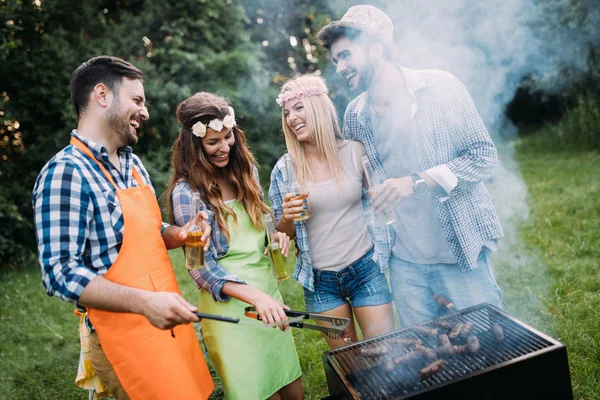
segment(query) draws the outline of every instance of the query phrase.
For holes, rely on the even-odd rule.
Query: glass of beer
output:
[[[287,268],[286,261],[282,253],[274,225],[273,217],[269,214],[264,214],[265,229],[268,240],[268,252],[270,261],[273,268],[274,274],[277,281],[282,281],[289,278],[290,274]]]
[[[310,217],[310,207],[309,203],[307,199],[307,195],[302,193],[304,191],[304,187],[299,183],[296,177],[294,170],[294,164],[290,156],[286,161],[286,165],[288,180],[288,193],[299,193],[299,196],[295,196],[290,199],[293,200],[307,200],[303,205],[307,208],[303,210],[303,215],[294,218],[294,221],[304,221]]]
[[[201,270],[204,266],[204,251],[205,241],[202,240],[203,231],[201,226],[195,224],[195,218],[200,210],[200,196],[198,192],[194,192],[192,195],[192,199],[190,213],[192,222],[189,227],[187,234],[187,238],[185,246],[185,265],[188,270]]]

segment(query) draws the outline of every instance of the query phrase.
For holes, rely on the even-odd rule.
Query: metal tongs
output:
[[[328,316],[293,310],[284,310],[285,314],[291,318],[269,325],[273,326],[277,326],[286,324],[295,328],[309,329],[322,332],[330,338],[333,339],[342,339],[347,341],[349,337],[346,329],[349,325],[351,319],[345,318]],[[262,320],[256,311],[255,307],[250,306],[245,308],[245,315],[250,318],[258,320]],[[331,324],[331,327],[306,323],[302,321],[310,319],[327,322]]]

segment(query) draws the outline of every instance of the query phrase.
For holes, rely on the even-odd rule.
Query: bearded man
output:
[[[503,236],[498,216],[483,182],[497,165],[496,149],[467,90],[459,80],[448,72],[436,70],[412,70],[396,64],[398,49],[393,42],[393,22],[383,11],[368,5],[350,7],[340,21],[335,21],[322,28],[318,37],[339,73],[353,90],[364,91],[347,106],[344,118],[343,135],[348,139],[361,141],[365,146],[369,160],[383,183],[372,195],[372,204],[379,210],[395,209],[395,221],[390,224],[395,237],[390,264],[390,277],[394,300],[402,325],[408,326],[435,318],[441,313],[440,305],[433,300],[433,295],[437,293],[452,301],[459,309],[486,302],[501,308],[502,293],[495,279],[489,253],[496,250],[496,241]]]
[[[100,56],[86,61],[74,71],[71,83],[71,97],[78,115],[78,127],[72,131],[70,144],[54,156],[42,169],[36,181],[32,196],[39,257],[44,285],[48,293],[75,304],[81,313],[80,334],[82,347],[78,384],[94,393],[107,391],[118,399],[207,399],[214,386],[190,322],[198,322],[196,308],[182,298],[166,249],[180,247],[185,244],[187,226],[181,228],[164,224],[149,176],[140,159],[132,153],[131,145],[137,144],[140,124],[150,117],[146,107],[142,72],[130,63],[116,57]],[[202,221],[207,242],[210,236],[210,226]],[[208,215],[200,213],[196,218],[196,224]]]

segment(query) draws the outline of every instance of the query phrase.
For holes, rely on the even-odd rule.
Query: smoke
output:
[[[500,252],[494,257],[497,269],[513,269],[508,279],[519,269],[523,272],[523,280],[505,284],[523,285],[523,292],[528,292],[514,301],[531,303],[529,307],[540,308],[539,299],[545,296],[550,284],[546,276],[531,277],[534,282],[527,283],[527,269],[544,263],[535,253],[524,248],[521,242],[519,228],[528,217],[527,188],[519,173],[517,164],[513,158],[514,149],[510,140],[516,137],[517,128],[508,121],[504,112],[524,78],[534,78],[539,87],[548,92],[559,93],[585,74],[591,46],[600,43],[600,8],[582,0],[573,2],[518,0],[493,0],[489,1],[469,0],[446,1],[442,0],[399,0],[362,2],[380,8],[392,18],[395,28],[394,39],[400,50],[399,63],[412,69],[441,69],[451,72],[463,82],[471,94],[481,116],[500,150],[501,165],[488,185],[502,221],[506,237],[500,244]],[[339,0],[330,3],[336,19],[340,18],[348,7],[358,3]],[[504,271],[498,271],[501,279]]]

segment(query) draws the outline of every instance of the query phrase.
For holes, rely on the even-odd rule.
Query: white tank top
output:
[[[311,217],[305,221],[313,268],[322,270],[337,271],[346,267],[364,255],[374,245],[368,232],[361,201],[362,191],[362,177],[357,169],[356,159],[359,159],[356,149],[360,144],[356,142],[347,141],[338,146],[339,155],[342,168],[339,186],[335,179],[315,183],[307,182],[307,188],[310,193],[308,199],[311,210]]]

